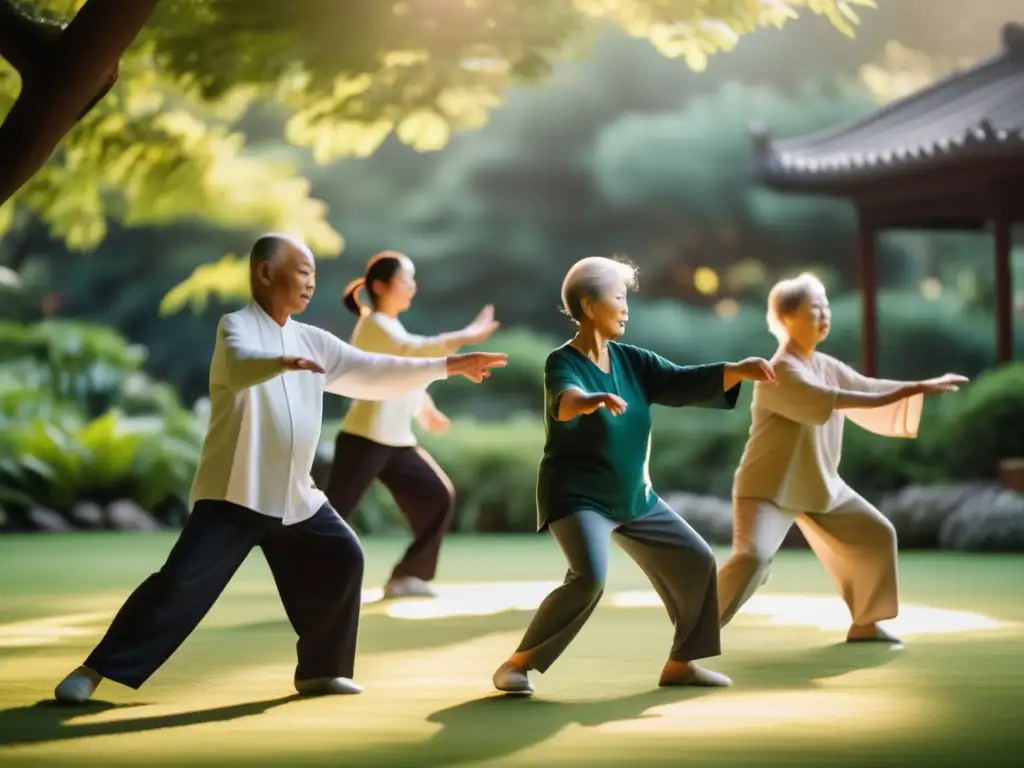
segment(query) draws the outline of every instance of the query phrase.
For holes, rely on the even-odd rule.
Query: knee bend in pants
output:
[[[576,573],[569,577],[566,583],[571,584],[582,595],[587,597],[589,602],[598,602],[603,595],[605,584],[605,579],[600,575],[590,572]]]
[[[756,574],[762,574],[764,579],[766,579],[772,564],[774,553],[771,553],[755,550],[735,552],[730,559],[735,563],[741,565],[744,569]]]
[[[346,535],[337,537],[333,542],[332,554],[342,571],[347,574],[363,574],[365,558],[360,542],[353,532]]]

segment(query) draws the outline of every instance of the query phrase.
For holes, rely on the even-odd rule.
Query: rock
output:
[[[732,537],[732,502],[715,497],[703,496],[681,492],[666,495],[665,502],[693,527],[696,532],[711,545],[730,545]]]
[[[120,499],[112,502],[107,506],[106,514],[110,524],[115,530],[152,531],[161,530],[160,526],[153,517],[135,502],[129,499]]]
[[[50,509],[41,507],[37,507],[29,510],[29,521],[38,529],[45,532],[65,532],[74,530],[74,527],[59,513]]]
[[[956,511],[944,520],[939,535],[939,544],[942,548],[962,551],[1015,552],[1024,551],[1024,495],[1011,490],[998,487],[985,487],[964,498]]]
[[[102,506],[92,501],[83,501],[75,504],[72,508],[71,513],[71,517],[74,523],[83,528],[91,529],[102,528],[104,523],[104,511]]]
[[[934,549],[940,547],[940,531],[947,520],[960,509],[965,500],[986,487],[982,484],[911,486],[883,497],[879,503],[879,510],[895,525],[900,549]]]

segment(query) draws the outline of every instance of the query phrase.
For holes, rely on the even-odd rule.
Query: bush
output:
[[[5,356],[0,372],[0,504],[14,525],[30,528],[33,510],[44,509],[70,520],[73,507],[81,501],[104,505],[119,499],[132,500],[145,510],[177,521],[186,509],[187,496],[200,454],[205,426],[202,418],[182,407],[172,387],[151,380],[138,370],[146,351],[132,346],[112,330],[101,327],[53,321],[31,326],[0,322],[0,350]]]
[[[967,479],[994,479],[997,475],[999,464],[1003,459],[1024,457],[1024,364],[1019,363],[1000,367],[983,375],[958,398],[955,408],[951,409],[942,426],[944,439],[932,450],[935,459],[949,477]]]
[[[87,421],[72,416],[57,422],[42,418],[7,425],[0,443],[0,498],[8,512],[23,514],[34,508],[46,508],[68,516],[76,503],[88,500],[104,506],[117,499],[131,499],[148,511],[172,501],[184,506],[201,448],[202,434],[184,414],[178,417],[144,416],[129,417],[114,409],[98,418]]]

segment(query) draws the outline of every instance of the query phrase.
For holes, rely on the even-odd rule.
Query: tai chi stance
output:
[[[77,704],[87,700],[104,677],[137,689],[166,661],[204,617],[253,547],[262,548],[290,621],[298,635],[295,687],[301,693],[360,693],[353,679],[364,558],[358,539],[314,485],[310,473],[321,430],[323,392],[363,398],[390,397],[456,373],[478,382],[506,361],[504,355],[480,354],[418,359],[372,354],[357,350],[328,333],[290,318],[306,309],[315,288],[315,263],[306,245],[285,236],[271,235],[257,239],[250,256],[250,279],[253,301],[244,309],[225,315],[219,324],[210,373],[211,419],[191,494],[192,514],[163,566],[132,593],[87,661],[56,686],[56,699]]]
[[[655,494],[648,477],[652,405],[734,408],[742,379],[769,381],[774,377],[767,361],[751,358],[741,362],[681,367],[645,349],[619,343],[628,319],[627,292],[637,283],[633,266],[598,256],[575,263],[561,286],[564,311],[579,325],[575,338],[550,353],[545,365],[546,442],[539,470],[537,497],[539,531],[548,527],[569,563],[565,581],[542,602],[516,652],[492,676],[495,687],[504,692],[532,694],[529,670],[546,671],[575,637],[600,601],[605,583],[609,543],[612,536],[645,572],[667,608],[676,632],[660,685],[730,685],[727,677],[698,667],[693,661],[720,654],[718,607],[713,553],[700,536]]]
[[[778,381],[774,386],[754,385],[750,434],[734,479],[733,553],[718,574],[723,627],[766,580],[770,563],[794,521],[841,592],[852,618],[847,640],[899,642],[876,623],[896,617],[898,610],[897,544],[894,526],[841,479],[838,472],[845,419],[880,435],[910,438],[917,435],[924,393],[954,392],[965,377],[951,374],[923,382],[903,382],[866,378],[834,358],[816,351],[816,345],[829,335],[830,313],[824,286],[809,273],[775,285],[769,296],[768,325],[781,344],[772,360]]]
[[[379,479],[393,497],[413,532],[413,541],[395,567],[384,589],[385,597],[427,597],[436,595],[430,583],[435,576],[442,540],[449,527],[454,509],[454,492],[450,479],[418,442],[412,427],[414,419],[431,432],[444,433],[451,423],[437,408],[424,387],[386,399],[353,401],[335,441],[335,454],[326,490],[329,502],[346,521],[353,515],[373,482]],[[398,315],[410,308],[416,288],[414,264],[405,254],[384,251],[370,260],[364,277],[351,282],[343,294],[344,306],[359,317],[350,344],[366,351],[412,357],[448,356],[465,345],[483,342],[499,326],[489,305],[467,327],[459,331],[429,337],[408,333]],[[370,306],[359,303],[359,292],[365,288]]]

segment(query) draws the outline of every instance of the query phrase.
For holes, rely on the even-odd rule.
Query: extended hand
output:
[[[582,414],[590,414],[602,408],[606,408],[613,416],[620,416],[626,411],[627,407],[626,401],[617,395],[610,393],[597,393],[592,395],[588,396]]]
[[[738,362],[733,362],[725,367],[726,390],[731,389],[730,383],[734,385],[741,381],[759,381],[769,384],[775,384],[775,371],[769,361],[761,357],[746,357]]]
[[[930,394],[950,392],[954,392],[959,390],[959,384],[967,382],[968,378],[958,374],[948,373],[939,377],[919,382],[919,388],[922,393]]]
[[[478,352],[448,356],[447,361],[447,376],[462,375],[476,383],[480,383],[484,379],[489,377],[491,368],[505,367],[508,359],[506,354],[498,353],[491,353]]]
[[[321,374],[325,374],[325,370],[321,365],[310,359],[292,356],[284,356],[280,358],[282,369],[288,371],[308,371]]]
[[[473,344],[482,342],[491,336],[498,327],[500,327],[500,323],[494,319],[494,309],[493,305],[487,305],[481,311],[465,329],[467,336],[467,343]]]

